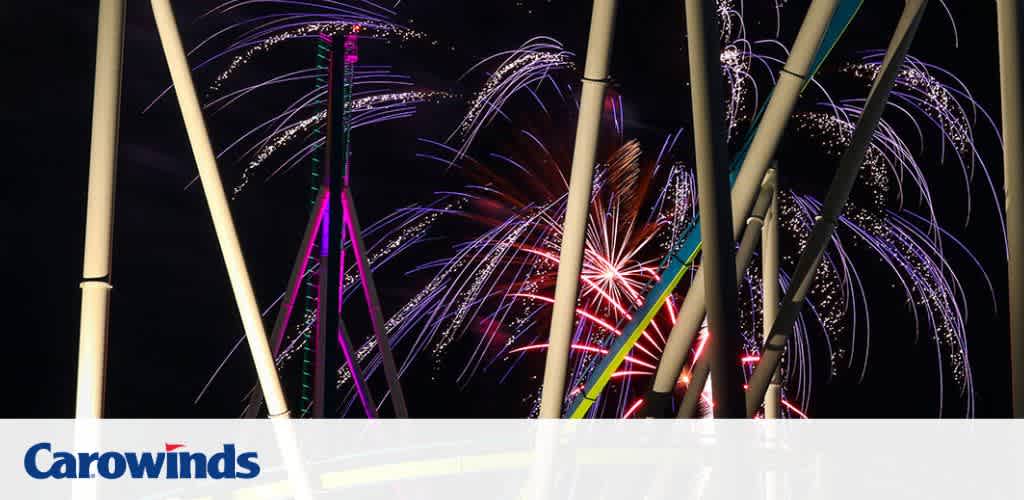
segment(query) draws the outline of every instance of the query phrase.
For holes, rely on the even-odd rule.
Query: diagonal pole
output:
[[[152,0],[152,6],[161,42],[195,159],[218,241],[226,266],[233,294],[236,301],[270,418],[288,418],[288,410],[257,304],[217,166],[215,154],[211,144],[176,22],[169,0]]]
[[[670,414],[669,407],[672,400],[672,391],[684,368],[690,349],[705,318],[704,268],[702,266],[697,269],[693,282],[677,315],[676,323],[671,331],[658,364],[652,389],[645,397],[651,409],[648,415],[653,418],[666,417]],[[766,174],[759,194],[741,237],[736,254],[736,281],[738,285],[761,240],[763,221],[771,205],[771,201],[777,187],[776,169],[772,168]],[[694,387],[692,379],[688,387]]]
[[[100,0],[99,11],[88,186],[83,271],[81,285],[82,295],[75,412],[77,418],[101,418],[103,409],[109,302],[112,287],[110,283],[116,161],[124,30],[125,0]]]
[[[327,198],[325,192],[321,191],[316,199],[293,265],[283,298],[281,300],[270,336],[271,351],[275,357],[279,355],[284,336],[297,300],[303,277],[306,273],[308,261],[313,249],[318,228],[322,219]],[[258,391],[253,391],[250,396],[250,400],[245,413],[246,418],[256,418],[263,403],[262,393]]]
[[[762,350],[762,356],[749,381],[746,407],[748,416],[752,416],[762,404],[771,380],[779,366],[786,342],[798,317],[805,298],[811,287],[816,269],[832,237],[839,217],[857,178],[866,152],[888,101],[888,97],[917,29],[928,0],[906,0],[904,10],[855,129],[850,144],[842,158],[804,251],[801,255],[793,275],[792,283],[787,290],[776,320]]]
[[[382,357],[382,364],[395,413],[397,418],[409,418],[404,395],[399,378],[399,374],[385,329],[385,321],[375,282],[368,259],[359,221],[350,189],[346,183],[342,190],[342,200],[344,204],[344,221],[348,230],[361,281],[365,299],[370,310],[370,317],[374,336]]]
[[[609,76],[608,69],[612,45],[617,0],[594,0],[584,73],[565,218],[562,239],[543,382],[539,418],[560,418],[564,398],[569,356],[583,257],[587,219],[591,200],[593,174],[600,129],[604,98]]]
[[[675,341],[673,357],[669,358],[669,349],[667,345],[656,373],[655,390],[663,390],[670,399],[671,390],[682,373],[688,352],[704,317],[703,293],[698,301],[691,302],[701,309],[681,310],[676,325],[684,322],[683,313],[687,313],[687,322],[674,339],[670,334],[670,343]],[[761,240],[763,225],[777,188],[777,177],[775,168],[768,171],[762,184],[762,190],[748,219],[737,250],[735,264],[737,287]],[[708,356],[701,356],[695,363],[678,414],[679,418],[690,418],[694,413],[709,373]],[[695,281],[687,298],[692,294],[694,288],[700,288]],[[666,411],[656,416],[664,416]]]
[[[239,311],[270,418],[273,420],[276,440],[281,451],[293,499],[311,500],[313,496],[309,478],[305,471],[272,355],[250,281],[222,183],[183,45],[169,0],[151,0],[152,9],[185,126],[218,240],[224,259],[232,289]]]
[[[862,0],[813,0],[806,14],[787,61],[769,98],[755,122],[747,144],[732,164],[736,177],[732,192],[732,209],[734,236],[742,231],[745,216],[756,199],[759,187],[801,91],[809,82],[857,12]],[[696,257],[701,245],[697,231],[690,227],[678,241],[679,247],[666,257],[666,267],[640,307],[621,330],[622,334],[613,342],[608,355],[604,356],[588,378],[583,389],[567,411],[569,418],[583,418],[598,398],[614,372],[673,290]]]
[[[1022,85],[1021,58],[1020,52],[1022,28],[1020,0],[996,0],[997,7],[1002,114],[1002,128],[1004,151],[1004,183],[1008,252],[1008,293],[1009,297],[1012,403],[1014,418],[1024,418],[1024,198],[1024,125]]]
[[[708,350],[714,376],[712,383],[716,401],[712,409],[716,418],[744,418],[743,372],[739,360],[742,349],[742,339],[739,333],[734,241],[732,236],[728,153],[725,142],[726,132],[719,35],[715,0],[686,0],[686,18],[691,76],[691,88],[698,189],[703,249],[702,267],[705,272],[704,281],[710,337]]]

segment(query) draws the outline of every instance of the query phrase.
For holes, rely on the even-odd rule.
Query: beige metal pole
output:
[[[704,271],[702,265],[697,272],[677,315],[677,320],[670,333],[656,371],[653,391],[660,393],[671,393],[683,369],[688,353],[705,317]],[[771,200],[776,184],[776,170],[769,170],[762,183],[761,190],[753,211],[747,221],[736,256],[737,279],[741,278],[760,240],[762,220],[770,206]]]
[[[1008,243],[1009,321],[1011,360],[1012,407],[1014,418],[1024,418],[1024,199],[1024,127],[1022,111],[1023,104],[1020,46],[1021,42],[1021,12],[1019,0],[997,0],[1000,75],[1001,80],[1002,124],[1004,151],[1004,182],[1006,219]]]
[[[540,418],[560,418],[564,398],[569,352],[574,324],[585,238],[592,188],[592,180],[606,88],[617,0],[595,0],[592,15],[571,173],[554,300],[539,414]]]
[[[713,394],[717,397],[713,409],[714,418],[743,418],[746,414],[743,388],[744,376],[739,359],[743,348],[738,323],[736,254],[732,232],[729,178],[729,160],[727,146],[719,32],[715,0],[686,0],[685,4],[690,72],[695,151],[702,240],[702,264],[709,331],[713,332],[709,339],[706,354],[711,360]]]
[[[888,98],[929,0],[905,0],[905,7],[856,126],[848,148],[840,160],[839,166],[823,202],[821,210],[797,264],[773,325],[762,350],[761,358],[749,379],[746,398],[748,416],[753,416],[763,400],[779,366],[788,339],[798,318],[805,299],[813,283],[814,275],[834,232],[843,208],[847,201],[858,176],[868,147],[888,102]]]
[[[758,194],[761,182],[774,157],[778,145],[798,98],[808,79],[815,57],[840,0],[813,0],[810,6],[786,63],[773,90],[755,135],[748,150],[732,189],[732,217],[734,237],[739,237]]]
[[[762,231],[762,246],[761,250],[762,268],[762,291],[763,335],[766,341],[775,321],[781,297],[779,278],[780,267],[778,212],[779,205],[778,190],[773,188],[771,204],[765,216],[765,220]],[[776,419],[780,416],[781,390],[778,368],[765,396],[764,417],[768,419]]]
[[[270,418],[288,418],[288,411],[259,309],[254,294],[216,162],[215,153],[210,142],[201,107],[195,89],[187,59],[169,0],[152,0],[152,7],[159,34],[199,173],[204,192],[209,208],[232,288]]]
[[[275,356],[279,355],[284,338],[285,331],[288,327],[292,312],[297,301],[299,290],[306,272],[307,264],[313,248],[314,240],[321,223],[328,193],[324,191],[320,191],[315,201],[295,259],[283,297],[279,306],[274,325],[271,330],[270,337],[271,352]],[[263,403],[263,397],[261,391],[252,391],[245,414],[245,418],[256,418]]]
[[[666,347],[656,373],[655,391],[661,391],[670,395],[675,382],[680,376],[691,344],[697,332],[704,314],[703,294],[698,301],[693,301],[694,305],[686,310],[688,315],[684,318],[682,308],[676,327],[685,322],[679,332],[674,326],[668,342],[673,348],[673,357],[668,358],[670,348]],[[736,275],[738,283],[761,241],[764,222],[777,186],[776,170],[771,168],[766,175],[762,184],[762,188],[751,214],[747,221],[736,255]],[[707,356],[703,356],[695,363],[687,388],[677,414],[677,418],[690,418],[694,416],[699,400],[709,376],[709,364]],[[688,302],[693,289],[698,284],[695,280],[684,304]],[[698,272],[698,279],[704,276]],[[698,321],[696,325],[691,322]]]
[[[784,68],[770,97],[759,125],[749,147],[731,192],[732,223],[734,237],[740,237],[757,197],[788,120],[807,80],[806,76],[812,71],[815,57],[840,0],[812,0]],[[676,324],[672,330],[658,368],[653,389],[648,397],[654,399],[671,391],[682,369],[686,354],[705,315],[704,272],[698,269],[691,289],[680,308]]]
[[[365,299],[369,309],[373,334],[381,354],[381,362],[396,418],[408,418],[408,411],[400,379],[401,375],[395,362],[385,327],[385,321],[378,292],[369,262],[353,197],[348,185],[342,188],[341,199],[344,204],[345,221],[359,272]],[[354,350],[351,350],[350,366],[354,381],[359,374],[357,365],[358,359]]]
[[[99,6],[89,174],[85,234],[83,276],[80,286],[82,294],[75,412],[77,418],[101,418],[103,409],[108,319],[109,308],[112,236],[117,143],[122,64],[125,0],[101,0]]]

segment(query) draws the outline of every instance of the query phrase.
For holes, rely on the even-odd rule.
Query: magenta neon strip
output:
[[[287,290],[283,309],[280,314],[285,315],[278,323],[278,328],[285,329],[289,323],[302,282],[302,278],[306,273],[308,264],[319,228],[323,220],[327,207],[327,196],[325,192],[318,199],[318,203],[314,208],[314,220],[310,222],[312,234],[304,241],[305,245],[301,250],[301,256],[299,266],[295,274],[291,287]],[[282,332],[273,332],[272,338],[276,341],[273,347],[275,355],[279,354],[283,337]]]

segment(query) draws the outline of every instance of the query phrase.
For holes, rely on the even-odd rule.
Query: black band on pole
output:
[[[787,74],[798,78],[805,81],[811,80],[809,76],[799,74],[791,71],[784,67],[780,70],[780,73]]]

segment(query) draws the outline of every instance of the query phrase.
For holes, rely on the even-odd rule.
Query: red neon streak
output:
[[[608,355],[608,350],[592,346],[577,344],[571,344],[572,349]],[[509,351],[509,354],[520,352],[547,348],[549,344],[547,343],[543,343],[541,344],[535,344],[517,348]],[[655,365],[639,360],[630,356],[625,356],[623,360],[651,369],[657,369]]]
[[[676,321],[677,312],[674,305],[671,294],[670,293],[665,302],[666,307],[666,311],[673,326],[675,325]],[[641,267],[642,270],[646,272],[654,278],[655,282],[660,282],[661,278],[654,269],[647,267]]]
[[[609,351],[597,347],[579,344],[571,344],[573,349],[603,354],[607,354]],[[509,352],[510,354],[525,351],[543,349],[548,347],[549,343],[543,343],[541,344],[534,344],[514,349]]]
[[[581,308],[576,308],[577,314],[593,321],[599,325],[610,331],[617,336],[621,336],[621,331],[617,329],[609,323],[599,318],[595,315],[586,311]],[[531,298],[553,304],[555,299],[535,294],[515,294],[512,296]],[[643,346],[636,344],[635,347],[656,360],[658,357]],[[645,330],[644,335],[654,344]]]
[[[586,311],[581,308],[576,308],[577,313],[582,316],[593,321],[618,336],[622,333],[614,327],[614,326],[599,318],[595,315]],[[515,297],[520,297],[531,298],[553,304],[555,299],[539,295],[522,293],[523,294],[514,294]]]
[[[635,371],[625,370],[623,371],[618,371],[612,374],[610,378],[619,378],[627,376],[640,375],[654,375],[654,372],[642,371]]]
[[[644,399],[639,399],[624,413],[622,418],[627,419],[637,410],[643,405]]]
[[[781,403],[799,416],[804,419],[808,419],[809,417],[792,404],[785,400],[781,400]]]
[[[706,333],[700,337],[698,346],[693,357],[693,361],[690,365],[695,365],[696,362],[702,354],[710,335],[709,333]]]

